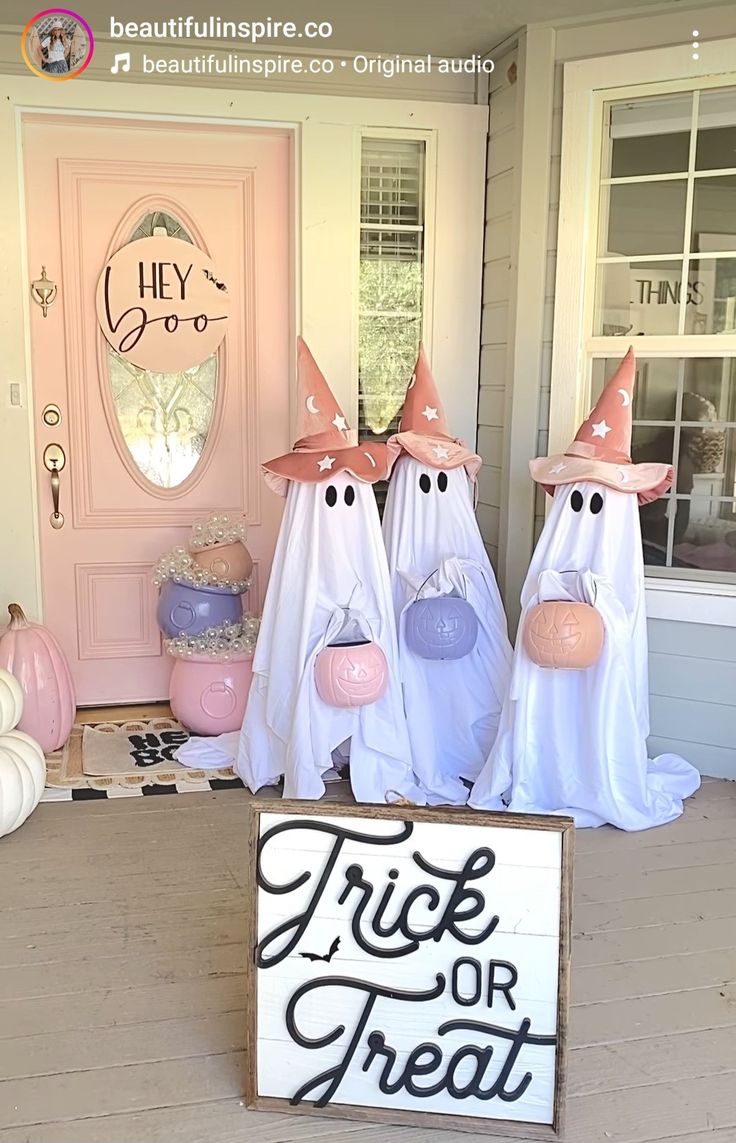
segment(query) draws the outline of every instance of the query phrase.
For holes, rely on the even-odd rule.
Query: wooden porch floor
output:
[[[244,1112],[241,1100],[243,1068],[243,888],[246,865],[243,824],[244,791],[42,805],[20,830],[0,844],[0,1143],[283,1143],[318,1139],[336,1143],[467,1143],[476,1136]],[[736,1123],[736,783],[707,781],[676,824],[630,836],[610,829],[577,833],[575,934],[567,1143],[735,1143]]]

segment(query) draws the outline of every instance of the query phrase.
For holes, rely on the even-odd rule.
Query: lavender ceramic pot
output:
[[[158,624],[166,637],[173,638],[181,634],[189,636],[199,635],[207,629],[226,622],[239,623],[242,619],[243,610],[242,597],[227,587],[196,587],[173,578],[164,583],[161,589],[157,610]]]
[[[405,620],[405,632],[406,642],[410,650],[419,657],[431,660],[450,660],[462,658],[471,652],[475,646],[478,634],[478,620],[472,605],[462,597],[453,595],[443,595],[415,600],[407,610]]]

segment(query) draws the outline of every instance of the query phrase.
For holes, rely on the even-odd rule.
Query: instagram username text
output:
[[[160,19],[138,22],[130,21],[122,22],[114,17],[110,17],[110,38],[115,39],[136,39],[150,41],[173,39],[218,39],[239,40],[254,44],[279,38],[290,39],[329,40],[333,33],[332,24],[326,21],[308,21],[301,26],[289,21],[277,21],[270,18],[259,21],[239,21],[225,20],[218,16],[211,16],[201,19],[191,16]]]

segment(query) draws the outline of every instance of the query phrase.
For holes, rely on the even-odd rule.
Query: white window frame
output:
[[[435,249],[437,237],[436,223],[437,167],[437,132],[417,129],[362,127],[358,133],[356,160],[358,168],[358,201],[356,209],[354,248],[358,253],[355,269],[355,297],[359,298],[360,282],[360,260],[359,255],[362,230],[360,212],[360,181],[362,165],[362,141],[367,138],[382,140],[400,140],[424,143],[424,187],[422,277],[422,340],[431,361],[435,286]],[[358,377],[358,353],[359,305],[354,306],[354,321],[352,335],[355,356],[353,376]],[[354,421],[358,423],[357,404],[360,396],[356,390]]]
[[[677,93],[698,86],[701,90],[736,85],[736,38],[701,43],[698,60],[693,59],[690,45],[613,55],[570,62],[564,65],[562,150],[549,435],[549,452],[564,451],[589,409],[593,359],[618,355],[629,345],[623,338],[592,336],[600,179],[600,163],[603,141],[603,104],[613,100]],[[736,627],[736,584],[647,575],[647,612],[650,617]],[[647,357],[668,356],[692,357],[736,355],[736,334],[703,335],[639,336],[635,339],[636,354]]]

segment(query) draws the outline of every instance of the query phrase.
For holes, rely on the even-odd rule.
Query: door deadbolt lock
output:
[[[61,411],[58,405],[54,404],[47,404],[42,411],[42,420],[45,425],[49,427],[56,427],[61,424],[62,418]]]

